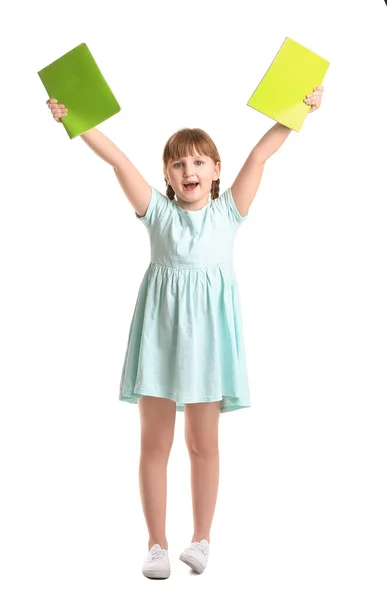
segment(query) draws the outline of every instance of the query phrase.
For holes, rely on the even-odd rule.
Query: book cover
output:
[[[290,38],[286,37],[272,63],[250,98],[247,105],[295,131],[299,131],[310,109],[303,101],[306,95],[312,92],[314,88],[321,85],[330,63],[325,59]]]
[[[120,111],[120,106],[103,76],[86,43],[82,43],[67,53],[39,71],[38,74],[50,98],[56,98],[59,104],[64,104],[68,111],[68,115],[60,119],[67,133],[71,139],[98,125]]]

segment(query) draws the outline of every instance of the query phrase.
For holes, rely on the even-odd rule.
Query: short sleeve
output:
[[[221,208],[227,217],[229,221],[236,225],[238,225],[244,221],[248,217],[248,212],[243,217],[239,212],[236,205],[232,194],[231,187],[222,193],[218,200],[214,201],[219,203]]]
[[[170,203],[169,199],[155,188],[151,186],[151,197],[145,215],[141,216],[135,213],[136,218],[144,223],[147,228],[151,228],[156,220],[162,216],[169,207]]]

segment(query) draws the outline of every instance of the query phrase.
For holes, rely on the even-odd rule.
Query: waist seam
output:
[[[204,265],[200,266],[195,266],[180,264],[170,264],[162,263],[155,261],[150,261],[150,265],[158,265],[169,268],[174,269],[192,269],[201,270],[209,268],[216,266],[229,265],[233,266],[233,262],[232,261],[228,261],[209,264]]]

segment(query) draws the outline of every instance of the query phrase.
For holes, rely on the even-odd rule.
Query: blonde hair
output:
[[[221,160],[217,149],[213,141],[210,137],[204,130],[197,128],[184,128],[179,130],[169,138],[165,145],[162,157],[165,171],[170,160],[174,160],[187,155],[192,155],[196,152],[201,155],[210,157],[214,161],[215,165]],[[211,191],[211,198],[215,199],[219,197],[220,178],[212,182]],[[166,195],[172,201],[175,197],[175,193],[171,185],[167,183],[167,178],[164,179],[167,185]]]

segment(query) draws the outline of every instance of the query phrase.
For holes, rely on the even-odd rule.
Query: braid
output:
[[[167,184],[167,188],[166,194],[168,198],[172,201],[174,201],[175,197],[175,193],[171,185],[169,184]],[[165,181],[167,183],[166,178]]]
[[[211,199],[215,199],[219,197],[220,181],[219,177],[217,180],[212,182],[211,190]],[[175,193],[171,185],[167,184],[166,196],[172,201],[176,200],[175,199]],[[167,181],[165,178],[165,182],[167,183]]]
[[[212,182],[211,191],[211,198],[214,199],[218,198],[219,196],[220,183],[220,179],[218,178],[217,180]]]

